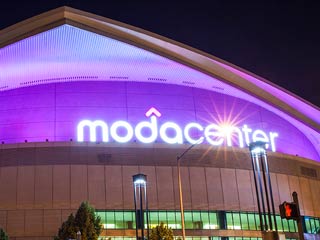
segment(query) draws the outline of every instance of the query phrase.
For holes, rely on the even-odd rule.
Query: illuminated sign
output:
[[[78,123],[77,130],[77,140],[81,142],[85,141],[85,136],[87,136],[90,142],[97,142],[97,134],[100,134],[102,142],[109,142],[110,138],[119,143],[126,143],[130,141],[135,137],[136,140],[143,143],[153,143],[159,138],[166,143],[171,144],[181,144],[186,141],[191,144],[199,144],[205,142],[214,146],[220,146],[223,144],[230,146],[237,145],[235,146],[243,147],[251,142],[262,141],[268,143],[267,148],[271,145],[271,149],[274,153],[276,149],[275,139],[278,137],[278,133],[274,132],[269,132],[267,133],[259,129],[253,130],[246,123],[240,128],[236,126],[223,126],[213,123],[203,126],[199,123],[193,122],[186,124],[183,128],[176,123],[168,121],[163,123],[159,126],[157,118],[161,117],[161,113],[156,108],[150,108],[145,114],[149,121],[142,121],[133,126],[128,121],[115,121],[109,127],[109,124],[102,120],[83,120]]]

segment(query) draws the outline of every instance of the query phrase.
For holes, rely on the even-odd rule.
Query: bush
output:
[[[172,229],[165,226],[163,222],[161,222],[160,225],[158,225],[155,227],[151,229],[150,238],[150,240],[173,240],[173,238],[174,238]]]

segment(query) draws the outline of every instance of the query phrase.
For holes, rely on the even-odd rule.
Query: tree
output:
[[[161,222],[160,225],[158,225],[155,227],[151,229],[150,238],[150,240],[173,240],[174,238],[172,229],[165,226],[163,222]]]
[[[81,239],[84,240],[97,240],[101,232],[101,221],[100,217],[96,217],[94,208],[89,205],[88,202],[83,202],[80,206],[76,214],[75,221],[76,226],[78,227],[81,233]]]
[[[59,239],[63,240],[71,238],[72,239],[76,239],[76,234],[78,229],[75,225],[75,216],[74,218],[73,214],[70,214],[67,220],[68,221],[63,222],[61,227],[58,232],[58,237],[54,238],[57,240]]]
[[[8,240],[9,238],[5,231],[1,228],[0,229],[0,240]]]
[[[77,232],[80,231],[82,240],[97,240],[101,232],[101,228],[100,217],[96,217],[94,208],[90,206],[88,202],[83,202],[78,209],[75,218],[72,213],[68,218],[67,221],[63,222],[63,223],[58,232],[58,236],[54,240],[65,240],[70,238],[75,240],[77,237]]]

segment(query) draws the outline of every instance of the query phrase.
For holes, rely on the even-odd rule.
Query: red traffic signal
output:
[[[285,202],[283,202],[283,203],[279,205],[280,213],[281,218],[292,219],[296,220],[299,219],[300,215],[299,217],[298,209],[296,203],[292,202],[291,203]]]

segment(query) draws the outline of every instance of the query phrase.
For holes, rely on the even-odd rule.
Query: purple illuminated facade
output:
[[[162,124],[169,121],[177,124],[183,130],[188,123],[197,123],[204,128],[213,123],[220,127],[227,126],[235,126],[242,132],[240,136],[235,130],[230,135],[233,147],[239,147],[242,140],[242,147],[247,147],[246,138],[251,142],[254,131],[259,130],[264,132],[256,136],[261,140],[271,141],[270,133],[278,134],[273,140],[273,151],[287,154],[296,155],[319,161],[319,156],[314,146],[300,130],[289,122],[268,110],[261,107],[256,104],[238,98],[212,91],[190,87],[158,83],[109,81],[94,81],[71,82],[45,84],[9,90],[1,92],[1,112],[0,121],[1,125],[0,140],[6,143],[40,142],[67,142],[71,139],[77,142],[78,136],[77,126],[83,119],[92,121],[99,120],[106,122],[110,128],[113,123],[120,120],[128,122],[134,128],[139,122],[149,120],[144,114],[153,106],[162,114],[157,121],[157,132]],[[212,136],[208,138],[218,143],[215,147],[228,146],[227,138],[223,137]],[[204,135],[204,129],[192,128],[190,132],[191,137],[196,140]],[[89,126],[84,127],[84,141],[90,141]],[[177,133],[174,129],[168,128],[168,136],[174,139]],[[102,142],[102,130],[97,127],[97,142]],[[127,132],[124,127],[119,127],[119,136],[126,136]],[[127,142],[137,142],[136,136],[134,134]],[[159,136],[152,142],[164,142]],[[188,143],[183,135],[183,141],[176,144]],[[248,128],[247,135],[243,129],[245,124]],[[211,144],[205,138],[203,144]],[[145,132],[144,136],[148,137],[151,133]],[[115,141],[109,136],[108,142]],[[265,132],[267,139],[263,138]],[[218,132],[215,128],[212,132]]]
[[[187,209],[208,210],[257,211],[250,172],[248,146],[250,142],[261,140],[268,142],[273,180],[276,204],[289,199],[291,190],[298,191],[303,197],[302,213],[307,216],[320,217],[320,207],[315,204],[320,196],[320,182],[317,173],[320,169],[320,112],[318,108],[265,80],[214,57],[139,29],[69,8],[60,8],[0,31],[0,139],[1,144],[0,164],[0,223],[14,238],[35,237],[46,239],[52,236],[67,213],[73,211],[81,201],[88,200],[98,209],[132,209],[132,186],[125,181],[138,171],[146,173],[151,179],[155,197],[150,197],[150,208],[161,210],[178,210],[174,158],[191,144],[199,143],[199,156],[186,162],[184,175],[185,189],[191,189],[185,200]],[[17,230],[16,221],[26,226],[28,216],[43,227],[41,232],[30,230],[33,226]],[[122,199],[120,206],[106,197],[110,191]],[[206,186],[204,191],[199,192],[192,182],[192,177]],[[126,236],[123,232],[107,231],[104,236]],[[44,222],[48,214],[53,220],[55,228],[51,228]],[[210,179],[220,183],[213,192],[209,187]],[[101,162],[101,154],[105,156],[115,156],[111,162]],[[315,174],[304,175],[302,169],[313,169]],[[114,183],[116,175],[122,176],[122,183]],[[207,232],[200,236],[220,236],[213,232]],[[86,186],[86,190],[78,189],[77,181]],[[165,198],[160,197],[164,191],[173,191]],[[207,162],[200,161],[210,151]],[[214,193],[220,191],[223,198],[216,197]],[[167,181],[166,188],[161,184],[161,180]],[[249,190],[251,199],[244,197]],[[202,204],[201,197],[208,199]],[[116,193],[121,187],[121,195]],[[251,232],[247,235],[256,236]],[[237,193],[237,199],[232,198]]]

